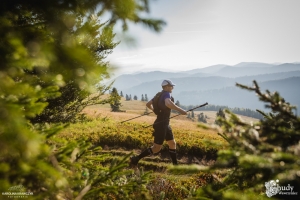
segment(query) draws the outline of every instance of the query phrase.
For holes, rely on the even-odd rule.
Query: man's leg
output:
[[[164,142],[165,136],[167,131],[166,127],[162,125],[157,125],[159,126],[154,126],[154,130],[153,134],[154,138],[153,146],[143,151],[140,155],[131,157],[130,160],[130,165],[135,166],[138,164],[139,160],[154,153],[157,153],[161,150],[163,142]]]
[[[158,153],[161,150],[162,146],[162,145],[154,143],[153,146],[148,148],[143,151],[140,155],[131,157],[130,160],[130,164],[133,165],[137,165],[140,159],[141,159],[154,153]]]
[[[166,138],[169,148],[169,154],[171,158],[173,165],[177,165],[178,164],[177,160],[176,149],[176,144],[172,130],[170,126],[168,125],[166,133]]]
[[[155,143],[154,143],[152,147],[148,148],[145,150],[139,155],[137,157],[139,160],[149,155],[156,153],[160,151],[162,147],[163,146]]]
[[[178,165],[176,151],[176,143],[174,139],[173,140],[169,140],[167,141],[169,148],[169,154],[171,158],[173,165]]]

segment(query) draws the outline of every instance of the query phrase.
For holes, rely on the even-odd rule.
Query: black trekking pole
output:
[[[178,114],[169,118],[155,123],[151,125],[149,125],[143,128],[147,128],[154,125],[162,122],[170,119],[178,116],[182,114]],[[206,103],[198,106],[194,108],[190,109],[185,112],[187,112],[191,111],[204,106],[208,105],[207,101]]]
[[[154,112],[150,112],[145,114],[129,119],[121,122],[119,123],[123,123],[134,119],[147,115],[148,115]]]

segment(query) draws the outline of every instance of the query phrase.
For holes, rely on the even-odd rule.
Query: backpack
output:
[[[156,115],[159,115],[162,111],[159,107],[159,101],[161,96],[163,92],[163,91],[159,92],[158,92],[153,99],[153,104],[152,102],[153,108],[153,110]],[[175,98],[171,97],[171,101],[174,102],[174,99]]]
[[[158,114],[161,113],[161,110],[158,105],[160,97],[161,97],[162,92],[158,92],[153,99],[153,104],[152,102],[153,108],[153,110],[156,115],[160,115]]]

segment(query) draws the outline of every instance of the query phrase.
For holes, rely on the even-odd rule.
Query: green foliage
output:
[[[183,174],[171,175],[164,173],[159,175],[155,174],[153,175],[153,179],[148,183],[147,188],[154,199],[166,199],[173,200],[182,199],[186,199],[193,196],[193,195],[197,189],[206,185],[214,181],[219,176],[210,174],[210,173],[199,172],[193,175],[187,174]],[[185,168],[184,170],[191,171],[183,166],[182,167],[178,166],[181,168]],[[177,167],[170,167],[173,168],[179,168]]]
[[[222,124],[218,121],[221,119],[226,119],[225,113],[223,109],[218,109],[220,110],[216,113],[216,117],[217,117],[215,121],[215,124],[220,125]]]
[[[202,113],[201,112],[198,116],[198,121],[200,122],[207,123],[207,119],[206,121],[207,116]]]
[[[105,155],[98,155],[102,148],[94,146],[90,143],[87,143],[87,138],[83,138],[83,140],[79,141],[74,140],[68,141],[55,137],[47,141],[54,148],[53,153],[50,157],[50,160],[56,169],[64,174],[69,185],[69,190],[67,194],[64,194],[64,198],[68,198],[72,199],[76,196],[85,196],[87,199],[104,198],[112,197],[120,199],[124,198],[133,199],[143,197],[147,197],[145,186],[142,186],[147,183],[150,175],[145,173],[140,176],[136,176],[132,170],[126,170],[127,163],[129,155],[119,160],[117,159],[112,159],[109,165],[105,166],[102,164],[105,159]],[[136,194],[135,190],[139,190],[140,192]]]
[[[142,93],[141,100],[141,101],[145,101],[144,95]]]
[[[125,30],[130,22],[143,24],[156,31],[160,31],[164,21],[142,18],[143,12],[148,12],[149,6],[147,0],[114,0],[110,1],[100,0],[91,1],[71,0],[47,0],[43,1],[29,0],[16,0],[12,1],[1,1],[0,6],[0,130],[0,191],[6,191],[11,187],[21,185],[34,193],[31,199],[80,199],[86,194],[107,198],[111,195],[120,199],[138,199],[143,193],[135,194],[134,189],[142,191],[146,176],[141,178],[141,182],[134,180],[120,186],[114,181],[129,173],[123,170],[125,161],[115,163],[108,169],[97,169],[97,165],[85,166],[86,152],[92,153],[91,145],[84,142],[84,138],[69,143],[59,140],[45,144],[46,138],[53,138],[56,133],[65,128],[65,125],[54,125],[43,122],[64,122],[74,120],[76,114],[82,110],[84,106],[99,102],[99,96],[106,90],[104,85],[95,89],[95,85],[108,76],[107,69],[109,65],[103,59],[110,53],[117,43],[113,42],[114,35],[113,28],[118,21],[122,23]],[[80,175],[83,168],[89,169],[89,178],[86,185],[81,183]],[[100,19],[104,16],[112,16],[106,22]],[[94,96],[89,95],[92,93],[99,93]]]
[[[146,93],[144,97],[144,94],[142,94],[141,99],[141,101],[145,101],[148,102],[148,100],[149,102],[148,97]]]
[[[112,90],[111,94],[110,92],[110,101],[111,111],[114,112],[118,112],[122,111],[120,109],[121,105],[122,107],[121,102],[121,97],[118,93],[117,89],[114,87]]]
[[[131,101],[132,99],[131,94],[129,95],[126,94],[126,98],[125,96],[126,101]]]
[[[222,169],[229,169],[225,177],[220,183],[207,186],[200,189],[195,194],[195,198],[201,197],[203,199],[269,199],[265,193],[266,189],[264,183],[273,180],[279,180],[279,185],[284,186],[290,184],[299,195],[300,181],[300,158],[300,142],[300,119],[295,116],[292,111],[294,107],[288,103],[276,92],[272,93],[267,90],[265,94],[261,92],[256,82],[254,80],[254,87],[249,87],[237,84],[240,87],[251,91],[255,91],[261,101],[267,103],[266,107],[271,109],[273,113],[265,114],[265,118],[256,124],[250,125],[243,122],[235,115],[229,111],[226,111],[230,117],[229,119],[219,118],[218,121],[223,129],[222,136],[229,142],[229,149],[218,151],[218,158],[216,164],[209,170],[216,171]],[[281,198],[285,199],[298,198],[298,196],[286,195],[287,196],[276,195],[275,198]]]
[[[120,123],[106,117],[100,117],[95,120],[88,122],[71,124],[70,126],[61,132],[58,136],[71,141],[81,139],[79,138],[86,137],[95,145],[107,145],[113,147],[119,147],[133,149],[144,149],[153,144],[153,128],[145,128],[146,124],[135,123],[133,122]],[[204,131],[195,131],[172,128],[173,132],[177,137],[176,141],[177,145],[177,152],[180,154],[187,154],[200,156],[204,156],[208,159],[215,159],[217,151],[220,149],[225,148],[226,144],[224,140],[217,134],[208,134]]]

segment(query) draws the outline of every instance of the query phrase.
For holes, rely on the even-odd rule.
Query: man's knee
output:
[[[176,149],[176,144],[175,140],[169,140],[171,141],[167,141],[168,145],[170,149]]]
[[[162,146],[163,145],[154,144],[151,148],[153,153],[155,153],[153,154],[157,153],[161,150]]]

